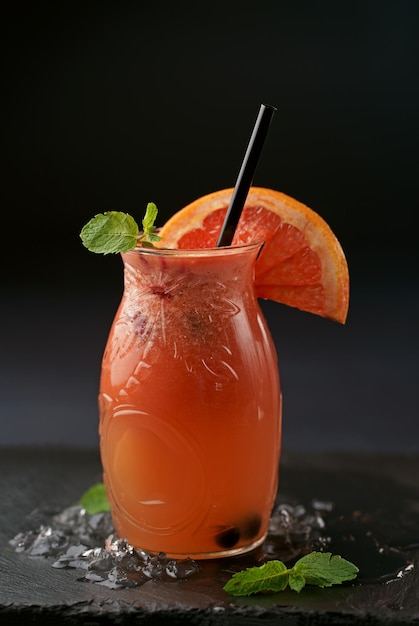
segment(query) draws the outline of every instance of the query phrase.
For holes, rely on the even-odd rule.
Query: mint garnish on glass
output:
[[[270,561],[261,566],[248,568],[233,575],[223,588],[226,592],[234,596],[248,596],[254,594],[268,592],[278,592],[284,590],[288,585],[293,590],[300,592],[306,584],[321,587],[329,587],[355,578],[359,570],[355,565],[339,556],[330,553],[312,552],[299,559],[292,568],[287,568],[285,564],[278,560]]]
[[[155,222],[158,211],[155,203],[148,203],[145,215],[142,221],[143,229],[141,233],[138,225],[132,216],[123,212],[113,211],[109,211],[95,216],[85,225],[81,231],[80,236],[85,247],[92,252],[105,254],[114,253],[127,252],[133,249],[139,244],[144,247],[154,247],[154,244],[162,239],[154,232],[156,231]]]

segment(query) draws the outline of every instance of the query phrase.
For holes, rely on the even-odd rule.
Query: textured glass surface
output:
[[[264,539],[276,492],[280,441],[281,400],[275,349],[253,290],[254,262],[259,250],[258,244],[236,248],[178,252],[135,251],[123,255],[125,274],[125,290],[110,333],[103,360],[100,395],[100,416],[101,450],[105,481],[111,503],[113,520],[118,533],[132,544],[154,552],[162,551],[173,556],[205,557],[244,551],[256,546]]]

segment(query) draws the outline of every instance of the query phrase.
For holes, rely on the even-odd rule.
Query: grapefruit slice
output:
[[[349,275],[345,256],[338,240],[326,222],[314,211],[300,202],[278,191],[263,188],[251,187],[232,244],[237,245],[259,240],[265,242],[255,266],[255,291],[258,298],[269,299],[343,323],[346,319],[349,299]],[[233,189],[225,189],[204,196],[189,204],[172,216],[160,230],[161,246],[168,248],[190,249],[215,247],[233,191]]]

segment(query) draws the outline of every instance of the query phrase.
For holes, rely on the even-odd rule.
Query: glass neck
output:
[[[122,254],[124,264],[125,290],[138,289],[168,297],[181,290],[196,290],[211,286],[213,290],[220,289],[236,293],[238,289],[242,290],[249,289],[253,290],[254,268],[256,259],[261,247],[260,243],[241,246],[195,250],[153,250],[139,248],[131,252]]]

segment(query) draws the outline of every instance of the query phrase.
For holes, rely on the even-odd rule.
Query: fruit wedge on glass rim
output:
[[[349,274],[345,255],[337,238],[323,218],[307,206],[282,192],[258,187],[251,187],[233,240],[232,245],[238,245],[257,240],[265,242],[255,266],[255,291],[258,298],[273,300],[342,323],[346,320],[349,301]],[[233,191],[229,188],[208,194],[190,203],[171,217],[159,231],[162,240],[157,246],[168,248],[193,249],[215,247]]]

